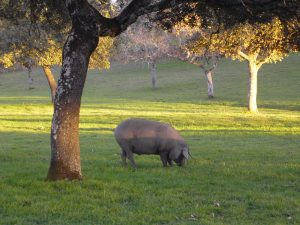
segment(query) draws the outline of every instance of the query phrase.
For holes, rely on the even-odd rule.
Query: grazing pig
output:
[[[121,148],[121,158],[125,166],[126,164],[126,158],[128,158],[135,169],[136,165],[133,157],[133,153],[141,155],[142,154],[159,154],[164,167],[167,166],[167,162],[171,167],[174,160],[178,166],[183,166],[190,155],[188,147],[184,140],[180,135],[174,128],[167,124],[141,119],[129,119],[122,122],[116,127],[115,132],[115,137],[117,141]]]

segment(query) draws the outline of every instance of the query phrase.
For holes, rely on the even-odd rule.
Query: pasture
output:
[[[141,224],[196,224],[211,225],[228,224],[232,225],[261,224],[300,224],[300,55],[292,55],[281,63],[263,66],[259,72],[258,91],[259,114],[248,113],[246,108],[247,102],[247,64],[224,60],[219,64],[214,77],[216,99],[207,100],[206,81],[202,71],[192,65],[173,61],[165,61],[158,65],[158,89],[152,91],[149,72],[144,65],[113,65],[109,71],[90,71],[88,75],[82,101],[80,131],[82,169],[84,177],[84,181],[73,181],[45,182],[50,159],[50,128],[53,109],[50,100],[50,92],[41,70],[36,69],[33,73],[36,89],[28,90],[25,72],[13,72],[0,75],[0,224],[118,224],[122,225]],[[138,117],[170,123],[178,129],[189,145],[193,157],[186,167],[163,168],[159,156],[135,156],[138,169],[134,171],[129,167],[121,167],[118,147],[113,136],[113,130],[120,121],[133,117]]]

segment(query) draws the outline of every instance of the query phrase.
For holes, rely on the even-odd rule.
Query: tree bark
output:
[[[255,62],[249,61],[248,65],[249,69],[248,86],[248,110],[251,112],[258,112],[257,105],[257,78],[258,68]]]
[[[98,37],[91,37],[87,35],[83,35],[75,31],[71,34],[70,34],[64,47],[62,72],[58,84],[57,92],[55,96],[54,107],[54,112],[51,131],[51,143],[52,157],[47,179],[52,180],[69,179],[67,180],[82,179],[80,160],[79,130],[79,118],[81,98],[86,76],[90,56],[92,52],[96,47],[98,42]]]
[[[97,46],[99,38],[95,33],[96,25],[92,19],[94,16],[95,11],[85,2],[75,2],[75,6],[71,4],[67,5],[73,16],[72,32],[68,37],[63,50],[63,63],[54,103],[54,111],[51,132],[51,161],[47,179],[50,180],[57,180],[66,179],[70,180],[77,179],[82,179],[81,165],[80,160],[79,127],[79,118],[81,99],[83,89],[86,77],[90,56]],[[80,16],[74,16],[78,12]],[[84,28],[81,24],[85,24]],[[81,3],[86,3],[81,5]]]
[[[51,97],[52,103],[54,103],[55,95],[57,87],[57,84],[53,74],[51,70],[51,67],[49,66],[42,66],[43,70],[48,82],[50,89],[51,93]]]
[[[149,63],[150,68],[151,78],[152,83],[152,87],[153,89],[157,88],[157,73],[156,66],[156,62],[157,61],[153,60]]]
[[[28,76],[28,86],[29,90],[35,89],[34,88],[34,83],[33,79],[31,75],[32,70],[31,67],[28,67],[27,70],[28,74],[27,72]]]
[[[206,69],[205,74],[207,80],[208,90],[208,98],[210,99],[214,98],[214,88],[213,83],[212,70],[207,70]]]

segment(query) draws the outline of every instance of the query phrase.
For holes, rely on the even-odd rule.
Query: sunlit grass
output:
[[[256,114],[248,113],[246,108],[247,76],[246,65],[224,60],[219,66],[215,77],[216,99],[208,100],[206,96],[206,81],[198,68],[177,62],[166,62],[159,65],[158,90],[151,90],[148,71],[140,65],[114,66],[112,70],[103,72],[91,71],[88,77],[82,103],[80,130],[81,155],[84,178],[82,182],[70,182],[64,181],[53,183],[44,181],[50,161],[50,127],[53,108],[50,102],[50,95],[46,81],[38,69],[34,74],[36,89],[29,91],[26,86],[26,76],[21,72],[0,75],[0,224],[183,224],[300,224],[300,97],[299,56],[295,55],[289,58],[283,63],[264,67],[260,73],[258,102],[260,112]],[[185,168],[163,168],[158,156],[136,156],[137,170],[122,167],[120,163],[119,148],[113,137],[113,129],[121,120],[132,117],[140,117],[170,123],[179,130],[189,144],[193,158]]]

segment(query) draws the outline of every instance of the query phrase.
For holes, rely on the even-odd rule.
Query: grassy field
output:
[[[66,181],[50,182],[45,181],[50,159],[49,135],[52,110],[47,82],[39,69],[34,72],[36,89],[28,90],[24,72],[0,74],[0,224],[118,224],[122,225],[143,224],[214,224],[228,224],[232,225],[259,224],[265,225],[300,224],[300,55],[293,55],[280,64],[263,66],[259,74],[259,85],[258,104],[260,113],[256,115],[246,112],[247,78],[246,64],[225,60],[220,63],[215,76],[215,90],[216,98],[212,101],[207,99],[205,78],[198,68],[183,63],[168,61],[158,65],[158,90],[152,91],[150,83],[150,76],[147,68],[140,65],[113,66],[111,70],[102,72],[90,71],[87,80],[82,103],[80,131],[82,167],[85,180],[70,182]],[[114,139],[112,130],[122,120],[131,117],[141,117],[170,123],[181,132],[189,145],[193,156],[186,167],[162,168],[159,156],[135,156],[138,167],[136,171],[121,166],[118,147]]]

